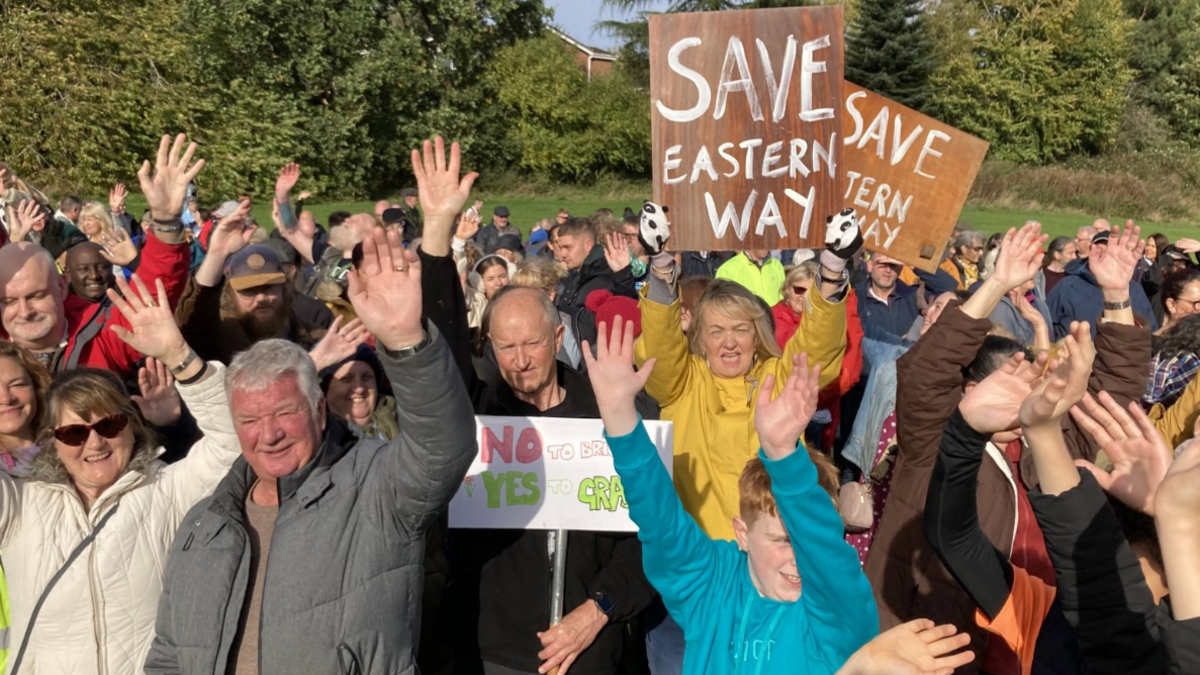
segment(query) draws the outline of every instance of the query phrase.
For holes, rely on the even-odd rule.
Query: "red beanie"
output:
[[[586,308],[595,314],[597,330],[600,323],[604,322],[611,331],[616,317],[620,316],[627,322],[632,322],[634,326],[634,338],[640,336],[641,330],[641,319],[637,301],[631,298],[613,295],[610,291],[601,289],[592,292],[586,297],[585,304]]]

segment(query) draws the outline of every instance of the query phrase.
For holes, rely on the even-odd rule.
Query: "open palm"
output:
[[[1128,410],[1123,409],[1107,392],[1100,392],[1098,400],[1087,394],[1077,407],[1072,409],[1072,417],[1081,428],[1093,437],[1113,463],[1112,472],[1107,472],[1088,461],[1080,460],[1076,464],[1090,471],[1104,490],[1132,508],[1154,516],[1155,494],[1171,466],[1173,453],[1165,440],[1136,402],[1131,402]]]
[[[130,325],[129,330],[116,323],[110,328],[122,340],[135,350],[149,357],[168,362],[179,362],[179,358],[171,359],[187,352],[187,346],[168,303],[165,288],[161,279],[156,280],[157,295],[152,295],[142,280],[135,274],[132,279],[137,289],[136,294],[121,275],[117,275],[116,280],[119,291],[110,288],[106,293]]]
[[[809,370],[807,356],[803,353],[793,358],[794,367],[779,395],[772,400],[775,378],[773,374],[767,376],[760,389],[755,413],[755,428],[759,435],[761,445],[769,457],[778,459],[788,455],[796,449],[797,441],[816,410],[819,391],[819,365]]]
[[[461,157],[459,144],[455,142],[451,144],[450,152],[447,160],[443,138],[437,136],[432,144],[426,140],[420,152],[415,149],[411,152],[413,169],[418,186],[419,202],[427,223],[433,220],[449,222],[461,211],[469,196],[471,188],[478,174],[473,172],[460,178]]]
[[[1035,365],[1025,361],[1022,353],[1018,353],[998,369],[968,391],[959,405],[960,412],[970,427],[978,432],[992,434],[1017,428],[1019,424],[1019,412],[1024,401],[1032,393],[1039,374]]]
[[[1119,227],[1113,227],[1108,246],[1094,247],[1092,256],[1088,263],[1088,268],[1102,289],[1117,290],[1126,289],[1133,277],[1135,269],[1144,251],[1146,243],[1139,238],[1140,228],[1135,226],[1122,232]]]
[[[415,254],[403,248],[399,234],[395,229],[385,233],[382,228],[377,228],[363,243],[363,260],[358,269],[349,273],[348,296],[364,327],[388,348],[395,350],[414,345],[421,341],[423,333],[421,321],[422,301],[419,258]]]

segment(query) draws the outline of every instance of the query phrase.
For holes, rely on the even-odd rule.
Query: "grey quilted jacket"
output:
[[[340,424],[329,420],[320,450],[309,464],[280,482],[280,508],[270,548],[263,594],[261,625],[245,628],[260,631],[259,671],[261,675],[415,673],[416,640],[419,635],[423,582],[424,534],[453,495],[477,451],[471,404],[444,340],[429,326],[434,341],[417,353],[398,360],[379,354],[397,400],[400,434],[393,441],[357,440]],[[244,459],[239,459],[212,496],[191,509],[172,544],[153,642],[146,664],[146,674],[225,675],[247,592],[250,556],[243,504],[255,475]]]

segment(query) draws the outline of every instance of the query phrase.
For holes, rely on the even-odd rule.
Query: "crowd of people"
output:
[[[164,138],[137,178],[148,209],[139,219],[126,212],[127,187],[115,184],[106,203],[48,195],[0,164],[0,663],[7,674],[457,673],[461,674],[808,673],[816,675],[1200,673],[1200,356],[1200,244],[1101,221],[1051,241],[1034,221],[993,236],[956,227],[940,265],[928,271],[864,249],[854,214],[844,211],[820,250],[671,251],[662,206],[577,216],[562,210],[522,232],[506,207],[473,200],[458,146],[436,139],[411,154],[415,185],[368,213],[335,212],[320,224],[297,193],[303,167],[282,166],[271,199],[273,228],[255,223],[250,197],[199,206],[204,164],[184,135]],[[638,534],[448,528],[447,508],[478,451],[475,415],[599,418]],[[663,466],[642,420],[673,422],[673,466]],[[561,620],[551,624],[553,558],[566,546]]]

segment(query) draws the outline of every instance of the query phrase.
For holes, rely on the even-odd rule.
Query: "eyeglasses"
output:
[[[1174,298],[1177,303],[1185,303],[1189,304],[1193,313],[1200,313],[1200,299],[1192,300],[1181,298]]]
[[[81,446],[86,442],[92,430],[105,439],[113,439],[120,435],[128,425],[128,416],[124,414],[115,414],[103,418],[91,424],[74,424],[56,428],[53,433],[57,440],[69,446]]]
[[[793,293],[797,296],[802,296],[807,292],[808,288],[801,286],[792,286]]]

